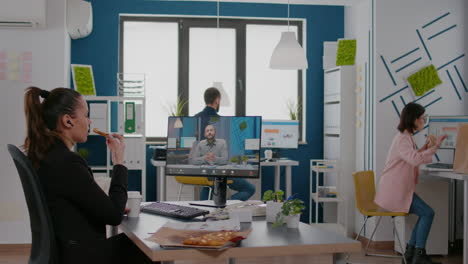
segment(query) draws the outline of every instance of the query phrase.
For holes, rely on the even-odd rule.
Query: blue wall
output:
[[[344,7],[331,6],[292,5],[290,13],[292,18],[303,18],[307,19],[306,46],[308,56],[309,68],[306,73],[307,81],[306,93],[307,125],[306,140],[308,144],[300,146],[298,150],[283,151],[282,155],[300,161],[300,166],[293,168],[292,191],[309,204],[309,160],[323,158],[323,72],[322,67],[323,41],[334,41],[344,36]],[[89,64],[93,66],[97,95],[106,96],[116,95],[116,76],[118,69],[119,13],[124,13],[172,15],[216,15],[216,2],[190,2],[131,0],[115,0],[113,1],[91,1],[93,6],[93,31],[91,35],[85,38],[72,41],[71,62],[75,64]],[[258,17],[283,18],[287,17],[287,6],[278,4],[230,3],[222,3],[220,10],[221,16]],[[152,152],[148,148],[147,177],[147,200],[154,200],[156,196],[154,176],[156,171],[149,161]],[[262,192],[268,189],[273,189],[274,180],[273,169],[264,168],[263,170]],[[302,221],[308,221],[308,210],[303,215]]]

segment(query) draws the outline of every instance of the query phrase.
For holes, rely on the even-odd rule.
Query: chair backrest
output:
[[[356,206],[359,211],[363,214],[367,211],[374,211],[378,209],[378,205],[374,204],[375,192],[375,187],[374,172],[370,170],[368,171],[362,171],[354,172],[353,175],[355,188],[356,202]]]
[[[30,218],[30,222],[32,237],[32,246],[29,260],[29,264],[53,264],[57,263],[57,253],[55,236],[49,211],[41,185],[35,170],[30,161],[15,145],[8,144],[8,150],[14,162],[19,174],[28,208]]]
[[[185,176],[176,176],[175,179],[178,182],[182,184],[197,185],[209,186],[213,186],[213,181],[209,181],[207,177],[203,177]]]

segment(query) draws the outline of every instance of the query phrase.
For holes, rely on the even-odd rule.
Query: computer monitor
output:
[[[299,121],[295,120],[263,120],[262,123],[261,148],[269,148],[274,150],[273,158],[279,157],[279,149],[298,149],[299,131]]]
[[[443,142],[440,148],[443,149],[455,149],[456,145],[457,138],[458,132],[458,127],[460,123],[468,123],[468,116],[429,116],[428,126],[428,133],[437,136],[435,137],[445,134],[448,136]]]
[[[260,178],[260,162],[261,116],[247,116],[245,117],[211,117],[207,119],[196,117],[169,117],[168,124],[166,165],[165,169],[168,176],[200,176],[215,177],[214,196],[215,205],[224,206],[226,201],[225,193],[227,177]]]

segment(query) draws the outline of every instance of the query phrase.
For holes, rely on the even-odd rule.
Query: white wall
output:
[[[367,63],[368,78],[363,75],[361,82],[358,73],[358,82],[357,97],[361,94],[363,111],[361,127],[357,126],[356,141],[356,170],[375,170],[377,182],[385,164],[387,151],[395,134],[399,118],[392,103],[392,99],[400,112],[404,104],[416,99],[410,90],[406,89],[382,102],[379,101],[407,85],[405,79],[410,74],[431,63],[438,67],[463,54],[467,55],[438,71],[443,84],[436,87],[435,91],[417,102],[425,106],[442,96],[442,99],[427,107],[427,114],[432,115],[445,115],[468,114],[467,93],[458,77],[454,67],[455,64],[465,83],[468,84],[468,70],[464,65],[468,55],[465,43],[468,43],[468,37],[465,26],[468,20],[464,14],[467,4],[464,0],[445,1],[441,0],[395,0],[391,1],[379,0],[370,0],[345,8],[345,38],[357,38],[358,44],[356,64],[358,68]],[[379,228],[374,240],[381,241],[394,240],[390,222],[382,222],[385,228]],[[355,229],[357,234],[363,221],[362,215],[356,213]],[[450,73],[461,96],[461,101],[457,96],[445,70]],[[431,56],[430,60],[415,30],[420,32]],[[453,154],[441,151],[439,154],[443,162],[449,160]],[[424,142],[424,132],[416,135],[416,142],[420,147]],[[428,38],[453,25],[458,26],[430,40]],[[420,48],[411,54],[393,63],[391,61],[416,48]],[[375,222],[370,219],[366,228],[368,238]],[[395,81],[395,86],[380,57],[384,58]],[[423,28],[421,27],[448,12],[451,14]],[[421,59],[406,68],[398,70],[420,57]],[[360,106],[359,98],[356,103],[359,110]]]
[[[0,89],[2,93],[0,97],[0,122],[2,126],[0,141],[0,213],[0,243],[6,244],[21,243],[30,243],[31,239],[30,235],[29,218],[23,192],[16,169],[6,149],[6,144],[22,145],[25,135],[25,121],[23,109],[23,101],[24,89],[30,86],[35,86],[49,90],[56,87],[69,87],[70,40],[66,32],[65,19],[65,0],[47,0],[46,17],[46,29],[12,29],[0,28],[0,50],[20,53],[26,51],[31,51],[33,60],[32,75],[32,83],[25,83],[18,81],[0,80]]]
[[[375,60],[376,72],[375,78],[376,90],[376,141],[375,149],[376,157],[375,171],[378,179],[384,167],[388,148],[395,133],[399,118],[392,103],[392,99],[399,112],[404,105],[400,96],[407,102],[415,99],[412,92],[407,89],[382,102],[379,101],[398,89],[403,88],[406,84],[405,79],[411,74],[423,67],[432,64],[437,68],[457,57],[467,52],[464,42],[466,38],[464,23],[465,10],[463,0],[444,1],[440,0],[415,0],[411,1],[399,0],[389,1],[377,0],[375,8],[376,42]],[[435,88],[435,92],[417,102],[425,106],[441,97],[441,100],[425,108],[428,115],[451,115],[468,114],[468,95],[458,77],[454,65],[458,69],[466,84],[468,80],[465,67],[466,56],[439,70],[438,73],[443,83]],[[448,162],[452,160],[453,155],[451,151],[438,151],[442,161]],[[415,136],[417,145],[420,146],[424,144],[426,130]],[[385,232],[378,235],[378,240],[392,240],[392,232]],[[385,59],[397,85],[394,85],[382,61],[381,56]],[[394,59],[416,48],[420,49],[394,63],[390,63]],[[460,100],[457,95],[447,74],[447,69],[450,74],[460,95]],[[456,24],[456,27],[430,40],[429,38],[442,31]],[[396,71],[420,57],[421,59],[410,66],[398,72]],[[426,52],[416,31],[419,31],[428,51]],[[450,14],[429,25],[428,24],[446,13]]]

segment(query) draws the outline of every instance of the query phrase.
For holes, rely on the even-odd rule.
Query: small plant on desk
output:
[[[281,209],[281,213],[277,215],[276,220],[273,225],[274,226],[280,226],[284,224],[285,220],[287,224],[288,228],[297,228],[299,223],[301,213],[305,208],[304,202],[302,200],[295,198],[291,198],[293,199],[289,199],[284,202]]]
[[[262,199],[264,202],[271,201],[277,202],[281,202],[283,201],[284,191],[280,190],[278,190],[274,192],[271,190],[266,190],[264,194]]]
[[[231,158],[230,161],[235,164],[239,164],[240,160],[238,156],[235,156]]]
[[[271,190],[267,190],[264,194],[262,200],[267,203],[266,204],[266,221],[271,223],[275,222],[275,220],[278,214],[280,214],[283,203],[282,204],[283,201],[284,191],[280,190],[275,191],[275,192]]]
[[[242,164],[244,164],[244,165],[248,162],[246,161],[250,158],[249,157],[244,155],[242,156],[241,157]]]

